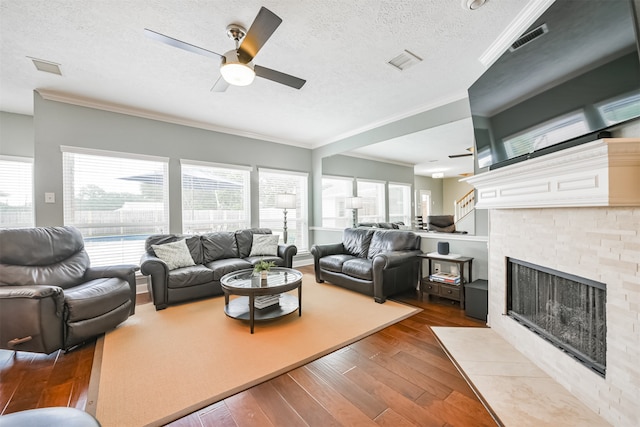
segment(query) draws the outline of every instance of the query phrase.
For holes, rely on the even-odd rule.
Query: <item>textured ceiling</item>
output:
[[[191,1],[183,0],[111,0],[91,1],[65,0],[0,0],[0,110],[33,115],[33,89],[44,90],[63,95],[168,116],[177,120],[197,122],[224,131],[313,148],[466,96],[466,90],[484,70],[478,58],[529,2],[522,0],[490,0],[478,11],[463,10],[460,0],[260,0]],[[261,6],[267,7],[284,20],[257,56],[255,63],[306,79],[306,84],[300,91],[259,78],[248,87],[231,87],[224,93],[209,92],[219,75],[217,61],[161,44],[143,36],[144,27],[222,54],[234,46],[224,33],[228,23],[240,23],[248,29]],[[473,144],[470,121],[455,122],[467,130],[446,126],[454,134],[448,141],[446,133],[436,130],[408,136],[407,145],[420,148],[410,157],[394,159],[402,141],[363,148],[360,154],[418,165],[422,152],[456,153]],[[402,73],[386,63],[406,49],[424,59]],[[62,77],[37,71],[29,57],[60,63]],[[456,173],[472,171],[470,158],[464,158]]]

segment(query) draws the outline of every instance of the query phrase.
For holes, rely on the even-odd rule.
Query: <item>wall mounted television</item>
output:
[[[469,99],[474,129],[478,167],[493,169],[608,136],[607,132],[623,124],[640,118],[640,77],[638,0],[556,0],[523,34],[468,90]]]

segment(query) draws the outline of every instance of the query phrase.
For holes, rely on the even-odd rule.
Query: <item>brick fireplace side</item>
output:
[[[585,404],[614,426],[640,426],[640,272],[640,138],[615,138],[595,141],[464,179],[477,189],[477,207],[489,209],[489,304],[488,325]],[[507,315],[507,257],[513,258],[606,284],[606,372],[604,378]]]
[[[489,326],[497,332],[589,407],[613,425],[640,425],[640,331],[640,208],[594,207],[573,207],[567,208],[524,209],[495,209],[490,211],[489,262]],[[607,284],[607,371],[604,379],[506,315],[506,257],[512,257]]]

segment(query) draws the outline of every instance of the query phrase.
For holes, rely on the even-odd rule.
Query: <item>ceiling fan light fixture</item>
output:
[[[232,85],[239,86],[246,86],[251,84],[254,80],[256,75],[254,70],[251,66],[237,62],[227,62],[220,67],[220,72],[225,81]]]

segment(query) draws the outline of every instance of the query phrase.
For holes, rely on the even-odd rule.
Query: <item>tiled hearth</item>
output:
[[[469,181],[482,193],[491,196],[484,206],[490,208],[489,257],[489,326],[588,407],[614,426],[640,426],[640,266],[640,204],[637,199],[640,189],[640,140],[627,140],[624,156],[602,161],[603,144],[598,140],[589,147],[574,147],[573,152],[559,154],[548,159],[540,158],[526,169],[516,165],[490,172],[485,178],[480,175]],[[606,284],[607,358],[605,379],[598,375],[506,315],[506,257],[511,257]],[[630,194],[622,194],[608,185],[613,182],[628,186]],[[600,159],[597,163],[585,152],[596,147]],[[543,175],[561,166],[562,170],[550,179]],[[572,169],[571,159],[559,156],[573,156],[581,166]],[[591,202],[587,200],[590,193],[597,195]],[[562,195],[566,195],[567,206],[563,206]],[[509,197],[515,202],[509,207]],[[502,180],[496,179],[495,175],[502,175]],[[520,172],[530,176],[519,176]]]

